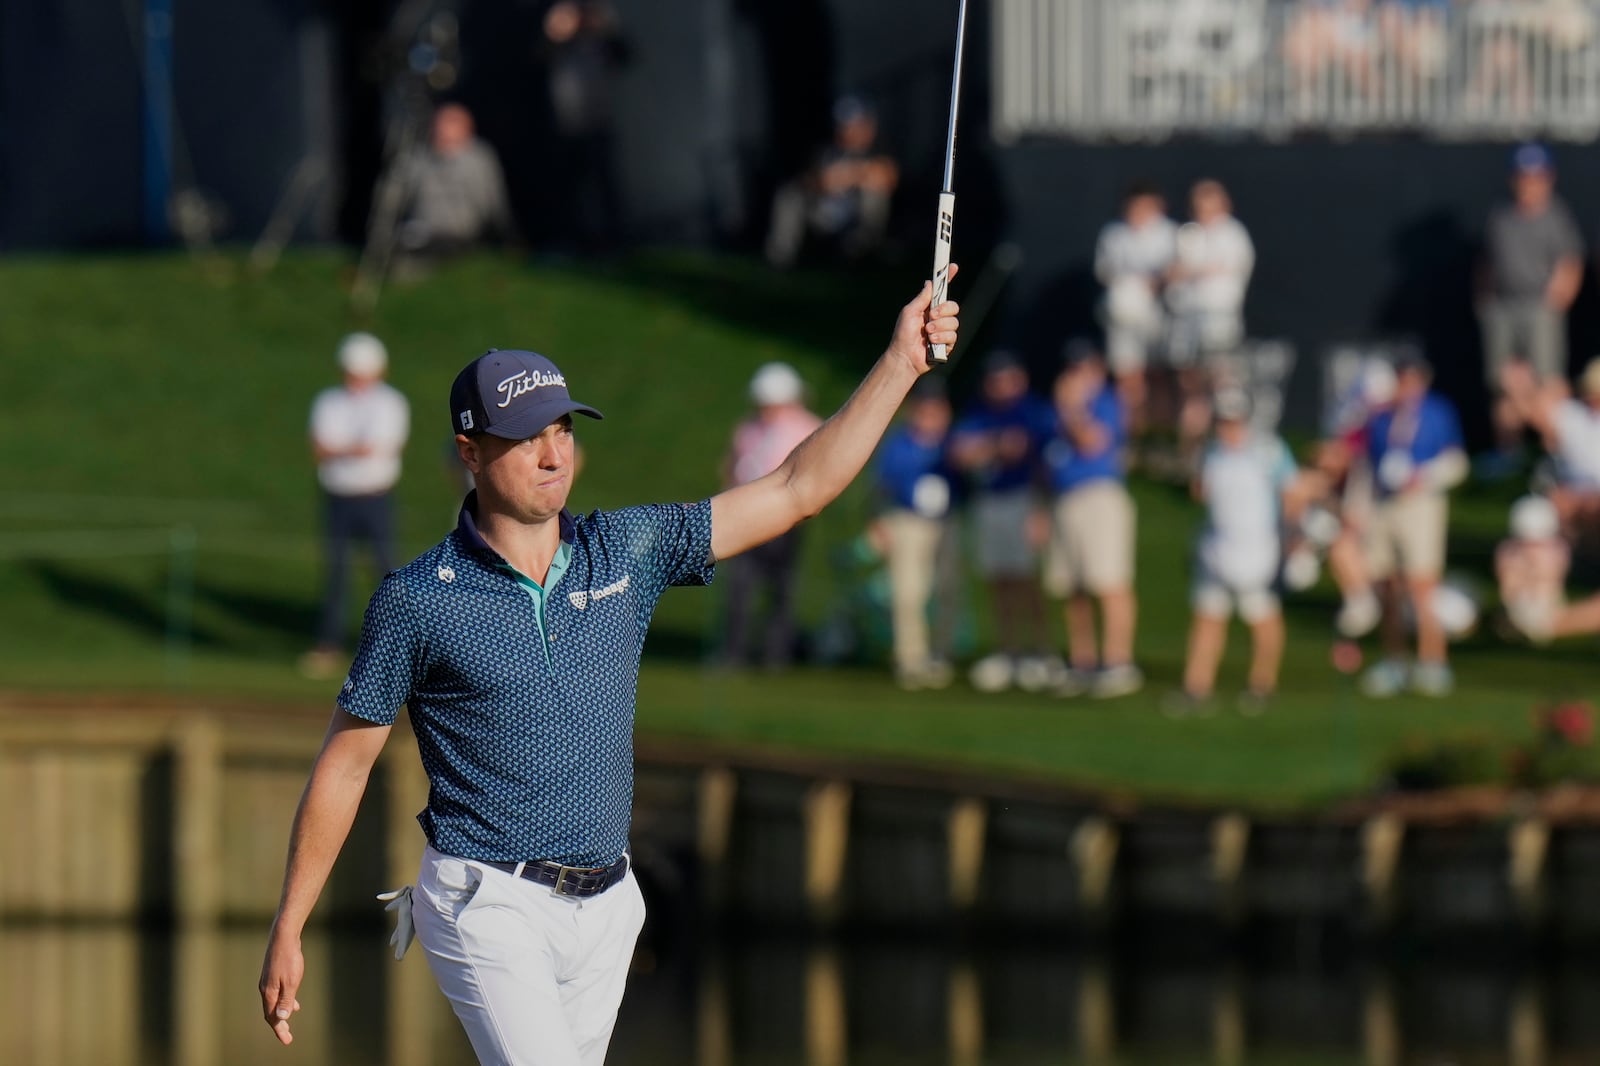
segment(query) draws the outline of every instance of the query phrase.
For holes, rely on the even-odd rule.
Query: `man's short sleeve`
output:
[[[325,390],[318,394],[313,403],[308,421],[308,432],[312,439],[319,444],[328,447],[341,445],[349,435],[348,427],[342,424],[339,416],[336,394],[331,390]]]
[[[1439,397],[1438,402],[1440,414],[1442,443],[1441,450],[1462,450],[1465,446],[1464,435],[1459,415],[1455,406],[1449,400]]]
[[[1556,223],[1556,240],[1558,253],[1564,257],[1581,257],[1585,255],[1586,249],[1582,232],[1570,210],[1564,203],[1558,203],[1554,206],[1553,217]]]
[[[1096,420],[1104,425],[1111,438],[1110,448],[1119,449],[1126,445],[1127,429],[1123,406],[1113,389],[1108,387],[1103,389],[1092,404],[1091,411]]]
[[[1584,404],[1580,401],[1570,399],[1562,402],[1557,406],[1553,420],[1553,427],[1559,448],[1564,452],[1580,446],[1587,434],[1588,420]]]
[[[642,563],[643,575],[655,595],[669,587],[707,585],[712,581],[715,569],[712,557],[712,507],[709,499],[697,503],[654,505],[626,509],[609,515],[614,530],[623,532],[631,543],[631,551]]]
[[[370,601],[365,614],[359,647],[353,664],[337,699],[338,707],[355,717],[381,725],[392,725],[397,718],[399,709],[410,700],[421,679],[425,648],[421,624],[400,577],[392,573],[382,582]]]

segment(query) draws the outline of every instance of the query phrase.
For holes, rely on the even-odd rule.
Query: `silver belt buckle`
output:
[[[559,870],[556,882],[552,890],[554,895],[569,895],[564,886],[568,874],[579,872],[574,868],[562,866]]]

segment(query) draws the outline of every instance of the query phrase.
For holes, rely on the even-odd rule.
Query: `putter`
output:
[[[958,114],[959,109],[967,9],[967,0],[961,0],[958,19],[957,36],[942,190],[939,199],[934,266],[932,307],[937,307],[947,300],[953,233],[953,217],[956,199],[953,189],[953,177]],[[947,345],[935,344],[930,346],[930,362],[936,364],[947,362],[950,354]]]

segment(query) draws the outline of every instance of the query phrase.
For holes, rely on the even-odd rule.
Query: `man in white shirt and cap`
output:
[[[339,668],[346,627],[346,610],[351,550],[358,541],[368,544],[380,576],[392,569],[396,559],[392,492],[401,472],[401,456],[409,434],[409,404],[402,394],[384,381],[389,361],[384,343],[370,333],[353,333],[344,338],[337,353],[344,383],[320,392],[313,403],[310,420],[310,440],[323,496],[327,545],[327,570],[315,648],[302,659],[302,671],[313,677],[333,676]]]
[[[1133,435],[1144,429],[1147,366],[1166,334],[1167,320],[1160,298],[1176,254],[1177,225],[1167,216],[1164,198],[1154,185],[1141,182],[1131,185],[1124,197],[1122,216],[1101,229],[1095,253],[1095,276],[1106,288],[1100,312],[1106,329],[1106,358]]]
[[[1243,308],[1256,257],[1248,232],[1233,214],[1231,198],[1222,183],[1209,179],[1197,182],[1191,192],[1191,220],[1178,230],[1166,296],[1173,315],[1169,355],[1178,374],[1183,399],[1179,419],[1180,441],[1195,452],[1210,423],[1209,396],[1214,389],[1228,385],[1245,386],[1236,360],[1245,338]]]

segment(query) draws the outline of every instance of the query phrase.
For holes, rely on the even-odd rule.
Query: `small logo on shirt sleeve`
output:
[[[454,581],[456,576],[454,570],[445,566],[440,566],[437,571],[437,575],[440,581],[448,584]]]

